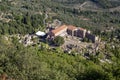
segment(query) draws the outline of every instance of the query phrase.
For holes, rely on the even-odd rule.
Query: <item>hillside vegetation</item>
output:
[[[117,1],[113,0],[90,0],[96,3],[102,7],[105,8],[111,8],[115,7],[120,6],[120,1],[118,0],[119,1],[115,0]]]
[[[120,57],[120,48],[112,49],[111,50],[109,46],[105,49],[108,53],[109,51],[115,54],[111,54],[113,63],[101,63],[99,60],[102,56],[103,55],[101,51],[100,54],[96,56],[91,56],[89,60],[84,58],[82,55],[77,55],[73,54],[69,55],[62,52],[59,48],[54,50],[55,49],[50,49],[46,47],[48,45],[44,44],[40,44],[41,47],[38,47],[38,45],[34,46],[24,47],[22,44],[18,43],[18,41],[16,37],[12,37],[7,39],[6,38],[5,36],[0,36],[0,50],[1,54],[0,59],[0,75],[3,76],[7,77],[8,79],[27,80],[89,80],[87,79],[94,80],[119,80],[120,78],[119,73],[120,75],[120,66],[119,68],[120,62],[119,63]]]
[[[90,1],[95,2],[95,3],[103,8],[111,8],[115,7],[120,6],[120,1],[118,0],[53,0],[51,1],[61,2],[63,4],[76,4],[81,3],[81,4],[87,1]]]
[[[77,5],[79,6],[78,3],[82,5],[87,0],[70,0],[72,1],[64,0],[35,0],[31,1],[29,0],[25,0],[17,1],[19,0],[4,1],[2,0],[2,2],[0,2],[0,22],[0,33],[3,34],[9,33],[10,34],[23,33],[21,34],[29,33],[33,33],[36,29],[40,29],[42,30],[44,29],[43,22],[44,16],[46,12],[48,13],[50,17],[47,21],[58,18],[59,19],[64,23],[68,24],[72,24],[78,26],[93,30],[99,27],[103,31],[106,26],[111,27],[118,27],[120,22],[120,17],[119,19],[120,13],[120,12],[115,9],[116,11],[112,10],[114,11],[110,12],[109,9],[104,10],[104,8],[100,8],[99,5],[105,5],[103,6],[110,4],[112,5],[115,4],[119,5],[119,1],[115,1],[99,0],[92,0],[92,2],[98,6],[96,7],[101,9],[95,9],[91,7],[90,9],[86,9],[90,7],[84,8],[85,4],[82,8],[71,7]],[[54,13],[57,15],[52,15],[52,13]],[[91,5],[90,3],[89,5]],[[107,8],[106,6],[105,8]],[[12,28],[12,32],[11,30]],[[21,30],[23,31],[20,31]]]

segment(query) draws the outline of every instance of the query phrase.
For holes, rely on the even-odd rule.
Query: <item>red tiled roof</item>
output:
[[[79,30],[86,30],[86,29],[79,27]]]
[[[65,25],[63,25],[59,27],[54,30],[52,30],[52,33],[56,34],[57,33],[64,29],[67,29],[67,26]]]
[[[73,30],[78,29],[83,31],[87,29],[79,28],[81,27],[78,28],[72,25],[63,25],[59,27],[54,30],[50,31],[54,34],[57,34],[58,33],[62,30],[66,29]]]
[[[68,29],[70,30],[74,30],[78,28],[72,25],[68,25]]]

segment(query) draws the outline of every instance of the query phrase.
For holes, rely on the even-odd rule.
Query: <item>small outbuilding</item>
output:
[[[41,31],[36,32],[36,35],[40,37],[42,37],[46,35],[46,33]]]

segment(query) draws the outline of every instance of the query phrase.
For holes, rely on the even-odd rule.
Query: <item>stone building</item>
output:
[[[99,40],[98,36],[96,36],[90,33],[86,32],[86,38],[87,38],[93,42],[95,42]]]
[[[77,35],[76,30],[77,32],[77,27],[70,25],[68,26],[66,27],[68,27],[67,30],[67,34],[73,36]]]
[[[65,35],[66,34],[77,37],[82,38],[87,38],[93,42],[94,42],[98,41],[98,37],[90,33],[90,31],[88,31],[85,29],[78,27],[78,28],[72,25],[63,25],[59,27],[53,30],[52,30],[48,33],[49,37],[49,38],[53,38],[57,36]]]
[[[63,25],[53,30],[48,33],[49,37],[53,37],[58,36],[65,33],[67,30],[67,26],[65,25]]]
[[[86,29],[81,28],[78,28],[77,32],[76,30],[76,36],[82,38],[84,38],[86,34]]]

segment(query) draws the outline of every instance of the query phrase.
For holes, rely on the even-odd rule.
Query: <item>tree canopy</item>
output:
[[[59,36],[56,36],[54,40],[53,41],[56,46],[61,46],[63,43],[64,45],[64,41],[65,42],[63,37]]]

